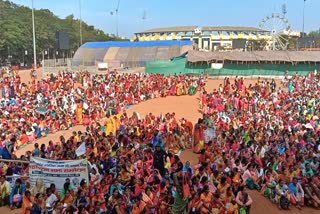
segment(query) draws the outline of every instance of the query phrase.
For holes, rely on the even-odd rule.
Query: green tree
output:
[[[32,54],[32,17],[32,13],[30,8],[18,5],[9,1],[1,0],[0,1],[0,61],[6,60],[9,54],[17,61],[22,61],[25,49]],[[40,57],[42,51],[50,49],[54,51],[56,42],[56,31],[63,31],[69,33],[70,43],[70,50],[76,50],[80,44],[80,32],[79,34],[80,19],[75,19],[72,14],[64,18],[60,18],[55,15],[48,9],[41,9],[39,10],[35,10],[35,19],[37,52]],[[82,22],[83,43],[91,41],[109,41],[120,40],[122,39],[112,35],[107,34],[100,30],[84,22]],[[29,58],[33,57],[29,53]]]
[[[314,38],[316,43],[316,45],[315,43],[316,47],[320,48],[320,29],[317,31],[312,31],[307,35]]]

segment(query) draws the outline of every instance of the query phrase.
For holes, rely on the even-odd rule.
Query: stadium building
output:
[[[253,27],[232,27],[228,26],[214,27],[209,27],[209,26],[201,28],[197,26],[178,26],[180,27],[158,28],[152,29],[141,32],[135,34],[134,41],[154,41],[177,40],[190,40],[197,44],[198,49],[213,51],[211,50],[216,50],[220,47],[223,47],[225,49],[237,49],[244,48],[246,41],[255,40],[270,40],[270,32],[265,30]]]

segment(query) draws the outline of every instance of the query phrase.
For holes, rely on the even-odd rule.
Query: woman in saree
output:
[[[131,174],[130,173],[127,169],[125,165],[124,164],[121,168],[120,173],[119,171],[119,175],[121,179],[122,183],[126,183],[127,184],[129,183],[131,178],[130,177]]]
[[[109,114],[107,114],[106,119],[105,125],[106,135],[110,135],[110,133],[113,133],[113,122]]]
[[[108,209],[112,210],[113,213],[117,213],[117,214],[121,213],[121,210],[119,204],[119,198],[123,197],[120,194],[118,189],[114,189],[111,196],[108,199],[107,205]]]
[[[136,200],[133,200],[132,210],[131,213],[134,214],[149,213],[149,210],[145,202],[139,197],[138,196]]]
[[[94,207],[94,206],[98,201],[100,205],[100,209],[104,210],[105,212],[107,209],[104,196],[102,192],[101,193],[99,188],[96,188],[95,191],[94,195],[91,199],[91,206]]]
[[[178,96],[182,95],[182,90],[183,86],[182,88],[182,83],[180,82],[179,81],[176,85],[176,95]]]
[[[151,187],[149,185],[142,194],[142,199],[146,204],[148,208],[152,214],[156,214],[158,209],[158,201],[157,197],[155,193],[151,191]]]
[[[303,188],[305,195],[306,201],[305,201],[307,206],[312,206],[316,208],[320,208],[320,198],[316,195],[319,193],[315,190],[317,189],[315,185],[312,183],[312,179],[310,175],[308,173],[306,178],[306,180],[304,184],[303,183]]]
[[[284,180],[280,179],[278,183],[275,188],[275,194],[276,192],[275,200],[278,204],[279,209],[280,209],[284,208],[281,206],[281,202],[282,198],[286,198],[286,201],[289,202],[290,200],[290,196],[288,186],[286,185]],[[289,203],[287,203],[287,210],[289,207]]]
[[[182,84],[182,95],[187,95],[188,93],[188,87],[189,89],[188,84],[189,83],[185,82],[180,83]]]
[[[88,112],[84,114],[83,115],[83,125],[88,126],[90,123],[91,125],[91,119],[89,113]],[[67,122],[67,126],[69,127],[69,122]]]
[[[191,83],[188,90],[189,91],[189,95],[194,95],[196,92],[196,88],[193,83]]]
[[[78,103],[76,109],[76,116],[78,124],[82,125],[83,123],[83,107],[82,103]]]
[[[160,208],[161,209],[163,208],[162,201],[164,201],[167,196],[169,189],[171,192],[171,188],[170,190],[169,185],[167,185],[167,182],[163,181],[162,181],[159,186],[158,190],[159,194]]]
[[[258,177],[256,175],[253,164],[249,164],[246,171],[243,173],[242,177],[244,185],[246,185],[251,189],[252,189],[259,186],[257,183]]]
[[[121,114],[117,113],[119,114],[117,114],[114,116],[115,120],[115,132],[118,130],[120,130],[121,122],[120,118],[121,120]],[[137,129],[137,133],[136,133],[138,137],[140,134],[139,129]]]
[[[122,213],[131,213],[132,209],[133,195],[132,197],[131,191],[129,187],[125,187],[123,196],[122,197],[122,206],[120,208]]]
[[[277,176],[272,174],[271,170],[267,170],[265,173],[263,184],[261,190],[262,191],[264,196],[270,199],[273,199],[275,192],[275,187],[277,184],[276,180]]]
[[[169,176],[169,171],[167,168],[165,171],[165,174],[163,178],[162,179],[162,183],[164,183],[166,190],[167,188],[168,187],[172,187],[173,185],[173,181],[171,176]],[[169,157],[166,158],[169,159]],[[171,168],[171,163],[170,166]]]
[[[160,214],[172,214],[172,206],[174,202],[174,198],[172,194],[172,191],[168,191],[166,195],[163,200],[161,200],[160,210]]]
[[[235,200],[235,197],[231,187],[228,187],[227,190],[226,196],[224,201],[223,202],[225,206],[226,210],[226,213],[229,214],[238,214],[238,206]]]
[[[22,214],[30,214],[31,212],[32,206],[34,202],[34,197],[31,195],[30,191],[26,191],[23,197],[22,204]]]
[[[290,95],[293,91],[294,85],[293,87],[293,82],[294,81],[290,80],[288,86],[288,92]]]
[[[227,177],[223,176],[222,176],[219,183],[217,187],[219,194],[220,192],[220,197],[222,201],[225,201],[227,196],[227,189],[229,188],[229,184],[227,182]]]
[[[194,130],[194,142],[193,149],[195,153],[197,153],[201,151],[204,145],[204,127],[202,123],[203,122],[202,119],[199,119],[197,124],[195,125]]]
[[[180,146],[176,137],[172,135],[169,142],[171,143],[167,146],[169,146],[169,152],[174,153],[172,154],[177,154],[179,152]]]
[[[116,131],[117,131],[119,126],[117,125],[118,121],[118,119],[116,115],[115,115],[111,117],[112,125],[112,132],[114,136],[116,135]]]
[[[176,86],[175,82],[173,82],[170,89],[170,94],[171,96],[175,96],[176,94]]]
[[[190,202],[188,204],[188,214],[199,214],[200,212],[200,208],[201,210],[202,203],[200,199],[200,192],[195,192],[197,193],[194,193],[192,198]]]
[[[239,190],[236,197],[236,201],[239,206],[239,213],[243,213],[244,212],[240,210],[244,210],[246,214],[247,213],[250,213],[251,206],[253,202],[252,198],[250,196],[245,190],[244,186],[240,186],[242,187],[239,187]]]
[[[64,198],[63,196],[61,201],[65,204],[70,205],[73,203],[74,199],[74,198],[71,193],[69,189],[67,189],[65,193]]]
[[[211,213],[211,212],[213,208],[213,200],[214,198],[212,193],[210,192],[209,187],[210,186],[204,186],[202,192],[200,196],[200,199],[202,203],[200,210],[200,213],[203,214],[207,214]]]
[[[141,177],[135,180],[136,183],[134,191],[134,196],[137,197],[143,192],[146,187],[146,183],[144,182],[144,178]],[[137,175],[136,176],[137,178]]]
[[[177,165],[177,167],[176,171],[173,175],[173,179],[174,185],[176,189],[176,194],[173,206],[172,207],[173,214],[186,214],[186,209],[188,204],[188,200],[190,196],[184,196],[183,191],[183,165],[180,161]]]
[[[290,192],[290,197],[291,203],[297,207],[299,209],[304,206],[304,190],[303,190],[301,185],[298,183],[298,179],[295,177],[294,177],[288,187],[291,193]]]

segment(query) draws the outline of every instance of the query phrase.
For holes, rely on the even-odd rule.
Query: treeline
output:
[[[13,62],[32,61],[33,40],[32,39],[32,15],[31,8],[18,5],[9,1],[0,0],[0,62],[9,59]],[[56,52],[56,31],[63,31],[68,33],[70,38],[70,51],[64,54],[70,54],[78,48],[80,43],[80,35],[79,30],[80,20],[74,18],[73,14],[62,19],[58,17],[49,10],[45,9],[40,10],[35,10],[36,41],[37,53],[40,57],[45,50],[51,59]],[[122,40],[119,38],[114,35],[105,34],[102,30],[96,29],[84,22],[82,22],[82,27],[83,43],[90,41],[105,41]]]
[[[318,31],[312,31],[307,35],[314,38],[316,45],[315,43],[314,47],[320,48],[320,27]]]

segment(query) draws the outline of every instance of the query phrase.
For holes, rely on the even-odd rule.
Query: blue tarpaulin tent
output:
[[[144,67],[147,62],[162,60],[167,61],[174,57],[182,54],[189,50],[193,48],[193,42],[190,40],[175,40],[171,41],[141,41],[137,42],[119,41],[93,42],[88,42],[82,45],[76,52],[73,58],[73,66],[95,66],[99,62],[105,62],[112,66],[112,64],[122,65],[124,67]]]
[[[172,41],[141,41],[137,42],[121,41],[116,41],[96,42],[88,42],[82,45],[80,48],[101,48],[120,47],[145,47],[164,46],[179,46],[192,45],[192,41],[190,40],[174,40]]]

